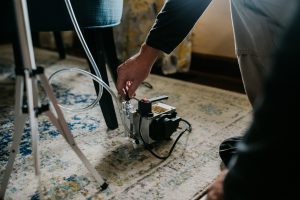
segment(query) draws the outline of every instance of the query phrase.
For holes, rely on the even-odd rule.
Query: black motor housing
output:
[[[152,121],[149,127],[149,134],[150,138],[156,141],[169,140],[171,136],[177,129],[181,118],[177,116],[177,113],[175,112],[171,112],[173,113],[163,114],[161,115]]]

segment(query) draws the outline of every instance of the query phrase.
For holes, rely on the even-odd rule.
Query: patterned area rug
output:
[[[165,103],[176,107],[179,116],[189,121],[193,128],[192,133],[184,135],[177,145],[171,156],[167,160],[162,161],[154,157],[141,146],[136,146],[124,136],[122,126],[116,130],[107,130],[101,111],[98,106],[88,111],[78,113],[64,112],[69,126],[79,146],[92,164],[103,178],[109,183],[109,188],[102,192],[99,191],[99,187],[91,175],[65,141],[61,135],[52,125],[45,116],[39,117],[42,180],[41,185],[44,196],[47,199],[156,199],[194,199],[206,189],[219,173],[221,161],[218,156],[218,146],[221,141],[229,137],[243,134],[251,119],[251,108],[245,95],[239,94],[191,83],[150,75],[147,81],[153,85],[153,89],[142,86],[137,91],[138,98],[166,95],[170,97]],[[0,179],[1,181],[8,158],[9,149],[13,132],[14,112],[14,84],[12,50],[10,46],[0,46],[0,55],[1,84],[0,103]],[[29,126],[27,122],[19,151],[6,193],[6,199],[39,199],[37,189],[37,182],[34,175],[33,160],[31,153],[31,139]],[[61,103],[72,107],[77,106],[82,106],[91,101],[95,97],[93,83],[81,75],[74,73],[70,73],[57,78],[58,86],[55,91]],[[76,67],[87,69],[87,64],[85,60],[69,56],[64,60],[59,60],[56,53],[43,50],[35,50],[37,63],[45,67],[48,76],[58,69]],[[174,140],[164,143],[155,150],[162,155],[169,149]],[[114,90],[113,83],[111,85]]]

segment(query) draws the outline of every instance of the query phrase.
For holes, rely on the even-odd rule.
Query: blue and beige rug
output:
[[[44,116],[39,117],[42,183],[43,194],[46,199],[119,199],[173,199],[180,200],[195,199],[213,181],[220,171],[220,160],[218,156],[218,144],[228,137],[243,134],[251,119],[251,108],[245,95],[235,93],[186,82],[150,75],[147,81],[153,85],[153,89],[141,86],[137,92],[137,98],[165,95],[169,96],[167,104],[177,107],[178,115],[192,123],[193,129],[192,133],[183,137],[179,142],[170,158],[164,161],[158,160],[142,147],[133,145],[124,135],[122,125],[118,130],[108,131],[98,106],[86,112],[76,113],[64,112],[69,126],[79,146],[95,168],[109,183],[109,188],[101,193],[97,184],[91,175],[65,141],[61,135]],[[13,133],[14,111],[14,84],[12,50],[10,46],[0,46],[0,149],[0,182],[8,157],[8,153]],[[37,182],[34,175],[33,160],[31,153],[31,142],[30,129],[27,122],[19,151],[6,193],[6,199],[39,199],[37,189]],[[77,74],[71,73],[57,78],[60,83],[57,89],[60,102],[74,106],[82,106],[95,97],[92,82]],[[58,69],[76,67],[87,69],[87,64],[85,60],[73,57],[68,57],[64,60],[59,60],[56,53],[43,50],[35,50],[37,63],[45,67],[47,76]],[[156,149],[160,153],[165,153],[171,145],[167,143]]]

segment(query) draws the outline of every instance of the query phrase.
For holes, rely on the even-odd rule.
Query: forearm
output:
[[[138,55],[140,56],[140,59],[145,61],[146,62],[146,66],[149,66],[150,69],[156,60],[160,52],[160,50],[152,47],[148,45],[145,43],[143,44],[142,45],[140,49],[140,51]]]
[[[158,15],[155,23],[148,35],[146,40],[146,44],[156,49],[158,49],[166,53],[172,52],[189,33],[199,18],[205,10],[211,1],[212,0],[168,0],[165,4],[162,9]]]
[[[123,96],[127,93],[123,90],[126,90],[129,97],[133,96],[137,88],[144,79],[146,79],[149,74],[151,70],[151,68],[154,63],[160,52],[159,50],[151,47],[145,44],[144,43],[141,47],[139,52],[130,58],[125,61],[124,63],[119,66],[117,71],[118,75],[117,86],[118,93]],[[126,85],[129,83],[130,81],[130,85]]]

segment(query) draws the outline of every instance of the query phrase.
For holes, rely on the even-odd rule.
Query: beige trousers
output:
[[[231,0],[231,10],[233,25],[235,44],[236,52],[244,85],[245,90],[252,105],[260,94],[266,73],[270,70],[272,63],[273,53],[277,48],[281,41],[281,37],[288,26],[291,18],[296,11],[298,0]]]

